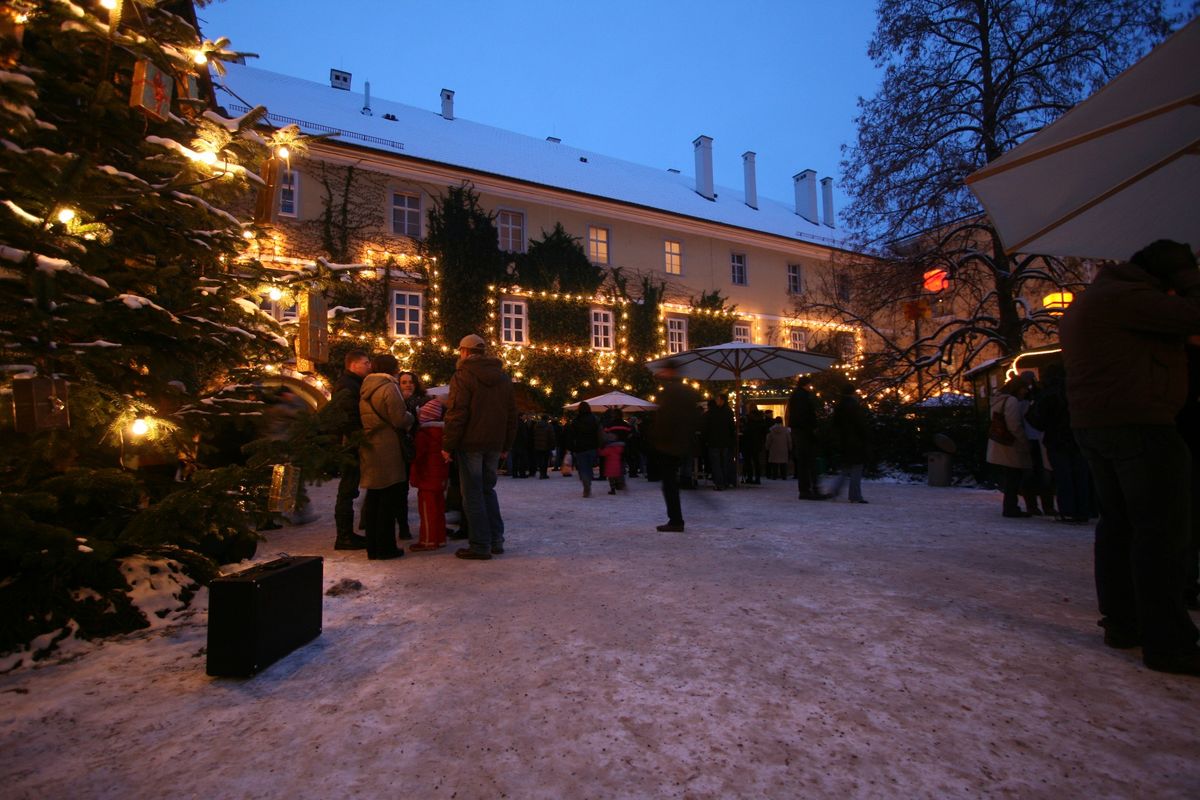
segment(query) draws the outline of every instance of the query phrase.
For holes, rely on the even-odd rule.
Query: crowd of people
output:
[[[993,397],[986,460],[999,469],[1004,517],[1054,516],[1064,523],[1085,524],[1096,517],[1095,574],[1105,644],[1119,648],[1143,647],[1143,662],[1154,670],[1200,675],[1200,635],[1187,610],[1200,607],[1200,514],[1193,512],[1200,439],[1200,272],[1189,246],[1160,240],[1122,264],[1106,267],[1061,319],[1063,363],[1012,377]],[[333,399],[347,411],[346,433],[364,431],[357,467],[343,470],[335,512],[337,549],[365,549],[372,560],[402,556],[395,537],[408,538],[408,486],[417,486],[420,524],[416,551],[445,547],[447,505],[461,507],[460,558],[482,560],[504,553],[504,524],[495,490],[503,459],[509,477],[548,479],[551,470],[577,475],[586,499],[596,480],[606,480],[610,496],[625,490],[627,478],[641,474],[661,482],[667,518],[658,531],[684,532],[680,489],[697,487],[700,475],[718,492],[743,484],[786,479],[792,465],[800,500],[829,500],[848,485],[848,502],[865,503],[861,482],[872,426],[853,386],[845,386],[830,416],[842,468],[836,480],[823,488],[818,477],[818,403],[803,377],[790,394],[784,419],[750,407],[737,419],[722,394],[703,402],[667,359],[655,375],[663,384],[656,413],[630,419],[613,407],[596,414],[584,401],[570,418],[517,414],[512,385],[499,359],[487,355],[482,337],[464,336],[446,401],[425,392],[416,374],[398,371],[396,358],[350,351]],[[353,501],[364,488],[363,537],[355,533]]]

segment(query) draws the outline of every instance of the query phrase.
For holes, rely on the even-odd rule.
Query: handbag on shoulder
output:
[[[991,440],[1003,445],[1011,445],[1015,443],[1016,439],[1015,435],[1009,430],[1003,409],[992,412],[988,433],[988,438]]]

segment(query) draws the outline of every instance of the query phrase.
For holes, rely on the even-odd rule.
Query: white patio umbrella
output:
[[[987,210],[1008,252],[1123,260],[1154,240],[1166,238],[1200,247],[1200,21],[1198,17],[1063,117],[967,178],[966,183]]]
[[[657,404],[647,400],[619,391],[614,391],[608,393],[589,398],[584,401],[574,402],[563,406],[568,410],[577,410],[580,402],[587,402],[592,411],[603,411],[616,406],[624,413],[632,413],[657,409]]]
[[[822,371],[837,361],[835,357],[782,347],[736,342],[722,344],[689,350],[648,362],[646,366],[654,372],[670,360],[680,376],[702,381],[725,380],[740,381],[784,378]]]
[[[734,414],[737,414],[740,383],[745,380],[761,380],[785,378],[822,371],[837,361],[835,357],[787,348],[738,342],[729,343],[693,349],[648,362],[647,367],[654,372],[670,361],[679,376],[695,380],[712,381],[730,380],[735,382]],[[735,466],[739,449],[740,434],[735,428]]]

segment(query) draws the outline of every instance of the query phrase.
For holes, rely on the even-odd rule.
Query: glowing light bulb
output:
[[[193,54],[193,62],[198,65],[203,65],[207,64],[208,58],[206,51],[198,48]]]
[[[279,146],[276,151],[276,155],[281,159],[287,160],[290,157],[290,153],[287,147],[283,146]]]
[[[283,294],[281,290],[277,288],[273,287],[268,292],[269,298],[273,301],[278,301],[282,298]]]
[[[74,210],[70,208],[61,208],[57,214],[57,218],[60,223],[66,224],[70,222],[75,218],[76,214]]]
[[[149,423],[143,418],[137,418],[131,425],[131,433],[136,436],[143,436],[147,434],[149,430]]]

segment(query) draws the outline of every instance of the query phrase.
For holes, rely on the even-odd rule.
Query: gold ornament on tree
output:
[[[174,85],[174,80],[146,58],[135,63],[130,103],[130,107],[139,108],[150,117],[160,122],[164,121],[169,117]]]
[[[327,305],[324,297],[317,289],[303,292],[299,299],[299,310],[298,329],[296,346],[298,359],[319,363],[328,362],[328,339],[329,335]]]
[[[42,430],[63,429],[70,427],[69,411],[67,406],[68,396],[68,382],[63,379],[40,377],[18,377],[14,378],[12,388],[14,428],[21,433],[35,433]]]
[[[290,464],[278,464],[273,467],[271,484],[267,510],[271,512],[289,513],[295,510],[297,502],[300,483],[300,469]]]

